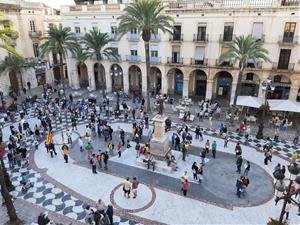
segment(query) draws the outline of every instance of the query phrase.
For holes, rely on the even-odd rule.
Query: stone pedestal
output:
[[[165,158],[167,154],[170,150],[169,145],[169,140],[166,134],[165,133],[165,122],[167,118],[166,116],[157,115],[152,119],[154,122],[154,134],[152,140],[151,138],[150,147],[150,151],[156,159],[163,160],[165,160]]]

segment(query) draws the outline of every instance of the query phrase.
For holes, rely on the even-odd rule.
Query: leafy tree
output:
[[[161,0],[135,0],[124,9],[124,14],[119,17],[120,23],[119,22],[118,32],[120,37],[124,36],[128,32],[129,32],[133,29],[137,29],[138,33],[141,34],[142,38],[144,42],[146,61],[147,96],[147,107],[150,111],[150,96],[149,92],[150,70],[150,53],[149,44],[151,37],[151,33],[157,34],[159,31],[171,33],[173,32],[173,26],[171,25],[173,21],[172,17],[163,14],[164,7]]]

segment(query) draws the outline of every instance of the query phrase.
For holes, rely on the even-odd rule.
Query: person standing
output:
[[[72,144],[72,136],[71,138],[72,134],[68,128],[67,131],[68,132],[66,132],[68,144]]]
[[[120,159],[121,155],[122,147],[122,143],[120,141],[117,147],[118,156]],[[125,143],[125,142],[124,141],[124,143]]]
[[[106,150],[105,153],[103,153],[102,157],[103,155],[104,169],[106,169],[107,171],[108,167],[108,160],[109,158],[108,153]]]
[[[228,143],[229,139],[228,135],[226,134],[224,141],[224,148],[227,148],[228,147]]]
[[[137,190],[139,183],[139,182],[136,177],[133,177],[132,186],[133,198],[136,198],[137,196]]]
[[[135,151],[136,149],[136,157],[137,159],[140,155],[140,146],[139,142],[136,142]]]
[[[79,137],[78,141],[80,149],[80,152],[83,152],[83,142],[82,137]]]
[[[242,156],[240,154],[237,158],[236,163],[237,169],[236,173],[237,171],[240,175],[241,171],[241,167],[243,162]]]
[[[90,162],[92,165],[92,172],[95,174],[97,174],[96,168],[96,164],[97,160],[96,159],[95,154],[92,154],[90,161]]]
[[[181,185],[184,197],[185,195],[186,197],[189,188],[189,184],[187,179],[184,179],[184,180]]]
[[[120,137],[122,144],[123,147],[125,144],[125,132],[122,128],[120,131]]]
[[[199,183],[202,183],[203,177],[203,167],[201,164],[198,169],[198,172],[197,172],[199,180]]]
[[[248,160],[244,165],[245,171],[244,172],[244,176],[248,176],[248,174],[250,170],[250,163]]]
[[[208,139],[205,144],[206,155],[207,154],[209,153],[210,143]]]
[[[198,172],[198,167],[196,162],[194,162],[192,166],[193,175],[193,179],[196,180],[199,178],[197,176]]]
[[[180,150],[180,139],[178,135],[176,135],[175,140],[175,150],[181,151]]]
[[[102,154],[100,149],[97,155],[97,159],[100,170],[102,167]]]
[[[132,184],[129,179],[129,177],[127,177],[127,178],[123,183],[123,187],[124,197],[130,198],[130,192],[132,188]]]
[[[63,152],[63,156],[64,156],[65,163],[68,163],[69,147],[65,144],[63,144],[62,148]]]
[[[195,130],[195,139],[199,139],[200,135],[200,126],[198,125]]]
[[[242,181],[242,177],[241,177],[237,179],[236,184],[236,193],[238,197],[239,198],[240,198],[240,194],[241,196],[243,182]]]
[[[216,158],[216,154],[217,146],[216,140],[215,142],[214,140],[211,146],[213,157],[214,158]]]
[[[103,200],[99,199],[98,200],[96,204],[96,207],[97,211],[98,211],[102,214],[104,214],[105,210],[105,204]]]
[[[187,151],[186,145],[183,141],[182,146],[182,160],[185,161],[186,161],[186,157]]]
[[[242,155],[242,149],[239,142],[238,142],[235,148],[236,156],[237,158]]]
[[[109,203],[106,211],[107,216],[108,216],[110,221],[110,225],[111,225],[115,224],[113,222],[113,206],[110,204]]]
[[[206,150],[207,149],[203,149],[201,152],[200,158],[201,156],[201,163],[203,167],[205,164]]]

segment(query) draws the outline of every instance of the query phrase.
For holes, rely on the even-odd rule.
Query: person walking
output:
[[[66,133],[67,137],[67,140],[68,144],[72,144],[72,133],[68,128]]]
[[[182,146],[182,160],[185,161],[186,161],[186,157],[187,151],[186,145],[183,141]]]
[[[239,199],[242,191],[243,182],[242,181],[242,177],[241,177],[237,179],[236,184],[236,193],[238,197]]]
[[[193,172],[193,179],[196,180],[199,178],[197,177],[198,171],[198,167],[196,162],[193,162],[192,168],[191,168]]]
[[[291,210],[292,206],[292,204],[291,200],[288,200],[287,204],[286,205],[285,210],[286,220],[288,220],[289,214]]]
[[[245,170],[244,171],[244,175],[242,176],[248,176],[248,174],[250,170],[250,163],[248,160],[244,165]]]
[[[240,175],[241,171],[241,168],[243,161],[241,154],[239,157],[238,155],[236,162],[237,170],[236,173],[237,171]]]
[[[123,183],[123,187],[124,197],[127,197],[129,200],[130,196],[130,193],[132,188],[132,184],[129,179],[129,177],[127,177],[127,178]]]
[[[96,204],[96,207],[97,211],[98,211],[102,214],[104,214],[105,210],[105,206],[106,208],[104,201],[100,199],[99,198]]]
[[[81,135],[78,140],[78,143],[80,148],[80,152],[83,152],[83,144],[84,146],[83,141]]]
[[[207,154],[209,153],[210,144],[209,140],[207,140],[204,147],[206,151],[206,155]]]
[[[238,157],[242,155],[242,149],[239,142],[238,142],[235,148],[236,157],[238,158]]]
[[[175,140],[175,150],[181,151],[180,150],[180,139],[178,135],[176,135]]]
[[[184,180],[181,185],[182,191],[183,191],[183,195],[186,196],[189,189],[189,184],[187,179],[184,179]]]
[[[108,153],[106,150],[105,153],[103,153],[102,157],[103,155],[104,169],[106,169],[107,171],[108,167],[108,160],[109,158]]]
[[[216,154],[217,146],[216,140],[215,142],[214,140],[211,146],[213,157],[214,158],[216,158]]]
[[[113,222],[113,206],[110,204],[109,203],[106,211],[107,216],[108,216],[110,221],[110,225],[111,225],[115,224]]]
[[[226,135],[224,139],[224,148],[227,148],[228,146],[229,138],[227,134]]]
[[[199,180],[199,183],[202,183],[203,177],[203,167],[204,166],[200,165],[197,172]]]
[[[132,186],[133,198],[136,198],[137,196],[137,190],[139,183],[139,182],[136,177],[133,177]]]
[[[203,167],[205,164],[206,150],[207,149],[203,149],[201,152],[200,158],[201,156],[201,163]]]
[[[64,159],[66,164],[67,163],[68,163],[69,148],[65,143],[64,143],[62,147]]]
[[[135,147],[136,153],[136,157],[137,159],[140,155],[140,146],[139,142],[137,142]]]
[[[200,126],[198,125],[195,130],[195,138],[196,140],[200,138]]]
[[[96,164],[97,160],[96,159],[95,154],[92,154],[90,161],[90,162],[92,165],[92,172],[95,174],[97,174],[96,168]]]

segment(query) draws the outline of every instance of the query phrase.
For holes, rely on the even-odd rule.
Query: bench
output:
[[[154,160],[155,166],[154,164],[155,170],[156,171],[160,172],[164,172],[171,173],[172,171],[172,167],[167,166],[167,162],[166,161]],[[143,162],[144,157],[140,157],[136,159],[136,165],[144,167],[148,168],[146,167],[148,167],[148,163]],[[150,166],[149,170],[152,170],[153,169],[153,165],[150,164]]]

